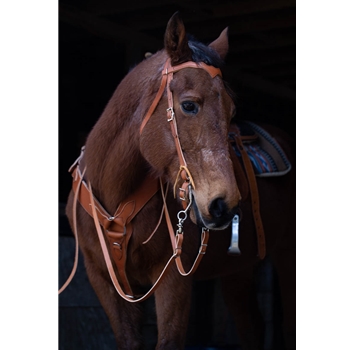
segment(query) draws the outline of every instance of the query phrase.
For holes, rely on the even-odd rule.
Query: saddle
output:
[[[255,176],[259,177],[282,176],[288,173],[291,169],[291,165],[284,152],[277,142],[266,130],[254,123],[243,121],[236,121],[236,124],[231,124],[229,132],[229,140],[234,150],[237,157],[242,161],[242,155],[236,142],[235,138],[238,132],[243,144],[245,151],[248,155],[254,170]]]

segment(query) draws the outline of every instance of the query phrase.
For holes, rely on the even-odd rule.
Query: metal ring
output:
[[[168,112],[170,111],[171,113],[171,118],[167,119],[168,122],[172,121],[174,118],[175,114],[173,108],[174,107],[170,107],[165,110]]]
[[[179,211],[177,215],[178,220],[183,222],[184,221],[187,219],[187,215],[186,211]],[[182,213],[184,214],[184,218],[181,218],[180,215]]]

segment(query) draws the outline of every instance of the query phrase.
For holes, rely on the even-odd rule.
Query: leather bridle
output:
[[[179,187],[179,196],[183,202],[183,209],[178,214],[178,229],[175,235],[166,203],[166,194],[163,187],[164,179],[155,179],[148,175],[138,190],[121,202],[113,216],[108,213],[93,195],[90,181],[84,179],[85,167],[82,172],[79,167],[80,161],[83,157],[84,147],[80,156],[70,169],[73,177],[73,190],[74,194],[73,205],[73,228],[77,247],[78,239],[76,217],[76,208],[78,200],[89,215],[93,218],[108,271],[115,288],[121,297],[130,302],[138,302],[146,299],[152,294],[159,284],[169,267],[171,262],[175,260],[178,271],[182,276],[187,276],[195,272],[206,250],[209,234],[209,230],[203,226],[202,230],[201,243],[196,259],[188,272],[184,270],[180,256],[182,251],[183,231],[182,225],[187,216],[187,212],[190,208],[192,199],[191,189],[196,187],[183,154],[177,129],[172,92],[169,86],[175,73],[185,68],[204,69],[211,77],[222,76],[220,69],[201,62],[197,63],[192,61],[183,63],[176,66],[171,66],[170,57],[166,62],[162,71],[162,80],[158,91],[140,127],[140,135],[153,114],[166,88],[168,101],[167,120],[170,125],[175,144],[180,166],[174,186],[174,195],[176,195],[176,188],[181,179],[182,183]],[[163,210],[157,226],[148,239],[143,244],[149,241],[158,227],[164,213],[166,220],[173,250],[173,254],[166,264],[157,280],[148,292],[137,299],[133,294],[125,272],[127,249],[128,243],[132,234],[132,220],[143,207],[160,188],[163,201]],[[76,247],[74,267],[67,281],[59,291],[59,294],[66,288],[73,277],[77,268],[78,252]],[[114,271],[113,265],[109,254],[113,257],[123,289]],[[106,244],[105,235],[110,244],[110,253]]]
[[[189,186],[190,184],[194,190],[195,186],[193,178],[187,166],[182,150],[178,133],[176,119],[174,110],[173,95],[169,85],[173,79],[174,73],[186,68],[204,69],[213,79],[217,76],[223,77],[220,69],[213,66],[208,65],[203,62],[198,63],[191,61],[186,62],[175,66],[171,66],[171,60],[168,58],[162,71],[162,78],[160,87],[154,100],[144,118],[140,128],[140,135],[141,135],[145,126],[148,122],[153,114],[166,88],[168,104],[167,113],[167,121],[169,122],[172,134],[175,144],[180,166],[174,185],[174,197],[176,197],[176,188],[181,178],[183,182],[179,188],[179,197],[183,202],[183,208],[185,209],[189,200]]]

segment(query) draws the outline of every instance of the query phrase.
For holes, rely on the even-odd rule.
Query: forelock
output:
[[[216,51],[210,47],[192,38],[189,38],[188,44],[192,52],[192,60],[195,62],[203,62],[207,64],[218,68],[222,68],[224,64],[224,62]]]

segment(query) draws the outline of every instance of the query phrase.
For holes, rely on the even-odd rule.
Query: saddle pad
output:
[[[255,175],[260,177],[275,176],[281,176],[287,174],[291,169],[291,165],[284,152],[275,139],[264,129],[254,123],[240,121],[236,123],[239,128],[244,147],[252,163],[254,169]],[[234,141],[234,133],[229,131],[229,139],[237,156],[241,159],[241,155]]]

